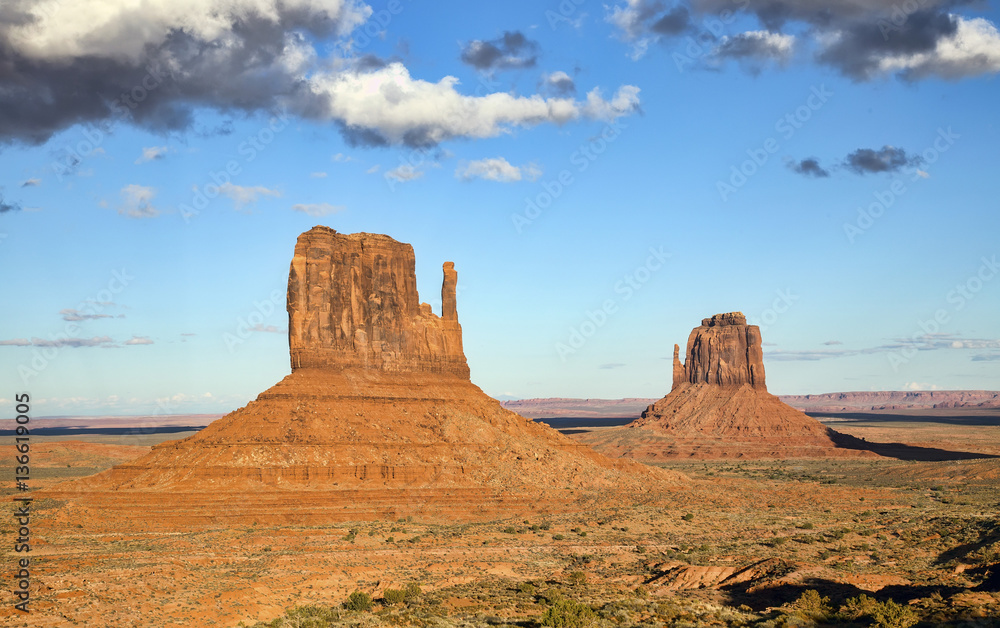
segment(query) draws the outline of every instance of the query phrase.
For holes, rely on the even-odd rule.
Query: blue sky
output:
[[[751,0],[506,2],[364,3],[333,0],[117,3],[43,1],[0,12],[0,106],[0,258],[6,307],[0,312],[0,400],[30,391],[37,415],[226,412],[244,404],[288,372],[284,289],[296,235],[320,223],[342,232],[381,232],[415,246],[420,296],[440,311],[441,262],[456,262],[460,319],[473,381],[497,397],[658,397],[669,389],[671,351],[704,316],[738,309],[762,327],[769,389],[778,394],[914,389],[998,389],[1000,330],[998,131],[999,14],[989,3],[952,7],[929,0],[910,3],[783,0],[760,6]]]

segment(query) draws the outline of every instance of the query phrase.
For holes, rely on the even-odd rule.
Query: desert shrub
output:
[[[406,586],[403,591],[404,595],[404,601],[411,602],[423,594],[422,590],[418,583],[414,582],[409,582]]]
[[[514,534],[516,533],[516,529],[512,526],[508,526],[503,529],[503,533],[510,534]]]
[[[796,601],[786,605],[785,610],[790,614],[799,618],[817,621],[824,621],[832,614],[833,610],[829,603],[831,598],[821,596],[817,590],[810,589],[803,592]]]
[[[597,617],[592,608],[588,605],[571,600],[564,599],[558,601],[543,614],[540,621],[541,626],[560,628],[588,628],[596,623]]]
[[[815,525],[811,522],[806,522],[801,524],[797,527],[800,529],[809,530],[814,529]]]
[[[588,533],[586,532],[588,531],[581,531],[578,533],[580,537],[586,537]]]
[[[395,605],[403,602],[405,598],[405,591],[394,589],[386,589],[383,593],[383,599],[387,605]]]
[[[343,604],[343,605],[346,610],[357,611],[370,611],[373,605],[373,601],[370,595],[364,592],[358,591],[354,591],[349,597]]]
[[[871,616],[874,620],[873,625],[877,628],[908,628],[917,623],[919,619],[915,611],[909,607],[897,603],[891,600],[886,600],[874,608]]]
[[[848,599],[840,608],[838,614],[842,619],[853,620],[872,615],[874,609],[879,603],[873,598],[864,594],[862,594],[856,597]]]
[[[521,593],[529,595],[533,595],[536,591],[536,587],[531,582],[523,581],[518,584],[517,590]]]
[[[547,522],[544,522],[538,526],[542,530],[549,530],[551,527],[551,523]]]
[[[686,521],[690,521],[694,519],[694,514],[692,513],[687,513],[681,518]]]
[[[585,572],[581,571],[574,571],[569,574],[569,583],[575,586],[586,584],[587,582],[587,576]]]
[[[640,598],[644,598],[649,596],[649,589],[643,585],[639,585],[634,591],[635,596]]]
[[[551,537],[556,541],[560,541],[564,539],[564,535],[560,534],[555,534]]]
[[[326,628],[338,620],[337,613],[334,609],[317,606],[307,605],[296,607],[287,611],[284,617],[278,618],[270,624],[274,626],[294,626],[302,628]]]

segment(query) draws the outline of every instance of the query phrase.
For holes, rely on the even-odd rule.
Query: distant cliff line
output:
[[[948,408],[1000,408],[1000,391],[967,391],[868,391],[831,393],[808,395],[779,395],[781,401],[799,410],[817,412],[860,411]],[[503,401],[502,406],[530,418],[575,417],[637,417],[650,404],[657,400],[652,398],[598,399],[546,398]]]

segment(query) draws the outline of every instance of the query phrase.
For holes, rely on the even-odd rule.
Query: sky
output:
[[[381,232],[414,246],[420,297],[440,312],[441,263],[452,260],[458,272],[458,310],[473,381],[494,397],[660,398],[670,388],[672,351],[705,316],[739,310],[762,329],[768,387],[772,393],[1000,388],[999,106],[1000,13],[992,3],[931,0],[684,0],[556,0],[494,3],[324,0],[16,0],[0,7],[0,290],[0,408],[27,391],[36,415],[225,413],[241,406],[289,373],[285,288],[296,236],[320,223],[342,232]]]

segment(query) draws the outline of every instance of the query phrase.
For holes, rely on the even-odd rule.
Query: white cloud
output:
[[[143,147],[141,156],[135,160],[134,164],[140,164],[151,161],[162,159],[169,151],[169,147],[165,146],[155,146],[151,147]]]
[[[314,172],[310,174],[311,179],[312,178],[327,178],[328,174],[325,172]]]
[[[293,211],[301,212],[314,217],[319,217],[340,212],[345,210],[346,206],[337,206],[326,203],[321,203],[317,204],[296,204],[291,207]]]
[[[910,391],[918,391],[937,390],[941,389],[936,385],[927,383],[908,382],[903,385],[902,389]]]
[[[120,192],[122,203],[119,207],[118,214],[133,218],[149,218],[158,216],[159,212],[156,208],[152,206],[151,202],[157,191],[151,187],[142,186],[135,184],[131,184],[124,187]]]
[[[714,55],[720,58],[729,58],[753,61],[765,61],[772,60],[781,63],[787,62],[792,56],[796,39],[793,35],[783,34],[760,30],[744,32],[730,37],[723,37],[714,49]]]
[[[400,182],[405,182],[415,180],[421,178],[424,174],[424,172],[416,169],[411,165],[407,164],[403,164],[394,169],[386,171],[384,177]]]
[[[263,186],[240,186],[227,182],[219,187],[219,192],[233,200],[235,209],[241,209],[246,205],[254,203],[262,196],[280,197],[282,192],[270,189]]]
[[[142,336],[137,336],[133,335],[133,337],[125,342],[124,345],[151,345],[155,343],[149,338]]]
[[[993,23],[983,18],[965,18],[953,14],[948,16],[955,21],[955,32],[938,39],[933,50],[914,53],[883,54],[877,63],[878,71],[885,73],[901,72],[911,78],[917,79],[933,76],[955,80],[967,77],[1000,72],[1000,34]],[[842,33],[834,33],[827,41],[831,46],[839,43]]]
[[[548,92],[560,96],[566,96],[575,92],[576,88],[574,80],[565,72],[561,71],[556,71],[549,74],[542,74],[542,84]]]
[[[417,145],[432,145],[451,138],[487,138],[509,132],[516,127],[532,126],[546,122],[561,124],[582,118],[611,119],[633,113],[638,107],[638,87],[626,85],[620,88],[611,101],[604,101],[599,89],[592,90],[584,103],[567,98],[520,97],[505,93],[494,93],[483,96],[466,96],[457,91],[458,78],[447,76],[436,83],[412,78],[402,63],[394,62],[372,72],[346,72],[313,76],[309,83],[314,94],[326,102],[322,117],[340,122],[349,136],[360,142]]]
[[[258,113],[285,106],[290,115],[336,125],[348,140],[360,144],[398,144],[419,148],[451,139],[487,138],[542,124],[563,124],[585,118],[630,115],[638,103],[612,97],[612,103],[626,102],[627,108],[564,97],[518,96],[504,91],[480,95],[473,84],[464,95],[455,76],[415,79],[401,61],[375,67],[358,58],[345,59],[327,52],[336,47],[350,50],[349,34],[372,16],[372,8],[357,0],[20,0],[3,4],[16,19],[0,20],[0,38],[12,59],[25,61],[12,70],[10,84],[30,84],[47,98],[31,100],[0,92],[0,105],[10,106],[13,114],[0,122],[0,134],[39,143],[59,130],[78,124],[104,122],[129,111],[119,100],[119,84],[157,90],[143,105],[143,115],[131,119],[136,125],[159,130],[183,130],[196,116],[195,108]],[[76,83],[63,79],[68,66],[78,73]],[[333,161],[350,161],[354,158],[338,153]],[[638,88],[626,85],[620,89],[635,94]],[[142,154],[139,164],[156,157]]]
[[[22,182],[20,187],[35,187],[41,184],[41,178],[30,178]]]
[[[126,0],[111,2],[104,0],[35,0],[27,11],[36,19],[9,28],[7,34],[15,49],[31,58],[42,59],[61,59],[85,56],[107,57],[136,62],[141,60],[148,47],[160,44],[179,31],[199,41],[216,41],[222,48],[232,44],[234,19],[241,14],[251,14],[258,18],[277,23],[283,10],[325,17],[330,20],[339,22],[341,33],[345,33],[364,22],[371,14],[371,8],[354,0],[242,0]]]
[[[522,167],[513,166],[504,157],[497,157],[473,161],[459,165],[455,172],[455,176],[464,180],[469,180],[477,178],[493,181],[504,182],[511,182],[520,181],[525,178],[535,181],[541,174],[541,170],[533,164]]]
[[[368,174],[372,174],[376,173],[380,170],[381,166],[381,165],[377,164],[367,169],[366,172]]]
[[[347,162],[354,161],[353,157],[345,155],[342,153],[338,153],[332,156],[332,160],[335,162]]]

